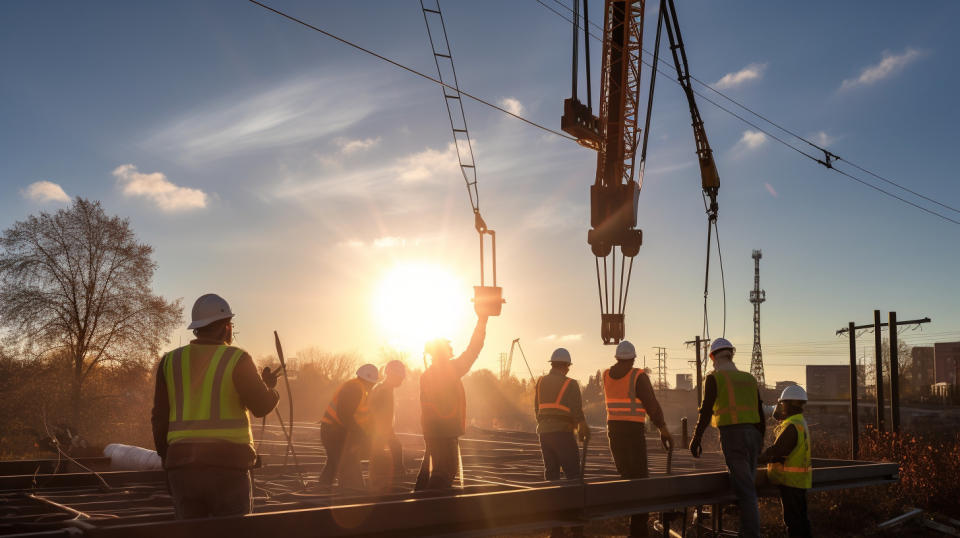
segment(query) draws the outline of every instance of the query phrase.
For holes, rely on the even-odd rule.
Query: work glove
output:
[[[269,367],[264,367],[261,376],[264,383],[268,388],[272,389],[276,387],[278,382],[279,370],[276,372],[271,371]]]
[[[699,458],[702,452],[701,440],[699,436],[695,436],[691,441],[689,447],[691,454],[695,458]]]
[[[673,449],[674,443],[672,436],[666,427],[660,429],[660,435],[661,443],[665,450],[669,451]]]

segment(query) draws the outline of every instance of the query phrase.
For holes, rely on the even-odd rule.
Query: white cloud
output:
[[[814,143],[822,147],[828,147],[836,141],[836,138],[831,136],[824,131],[819,131],[812,136]]]
[[[25,197],[36,202],[67,202],[71,199],[65,192],[61,186],[50,181],[42,180],[30,184],[21,194]]]
[[[124,164],[113,170],[112,174],[117,179],[117,183],[124,195],[130,197],[144,197],[155,203],[162,211],[169,212],[202,208],[206,207],[207,201],[207,195],[202,190],[178,186],[168,180],[165,174],[159,172],[149,173],[140,173],[133,164]]]
[[[579,341],[582,340],[583,335],[578,333],[579,334],[570,334],[559,337],[559,340],[563,342]]]
[[[734,88],[752,80],[756,80],[762,77],[767,65],[766,63],[752,63],[738,71],[726,74],[723,77],[713,84],[713,87],[720,90]]]
[[[173,152],[189,160],[215,159],[261,149],[288,146],[313,140],[342,130],[368,116],[374,109],[373,103],[383,102],[368,98],[357,88],[367,88],[370,82],[362,77],[338,74],[334,76],[298,79],[280,84],[267,91],[238,97],[222,96],[197,110],[189,111],[160,129],[144,143],[152,148]],[[352,146],[351,150],[364,149],[362,140],[360,145]]]
[[[522,115],[525,109],[521,102],[515,98],[511,97],[507,97],[500,100],[498,105],[513,114],[518,115]]]
[[[746,130],[735,146],[735,150],[742,152],[750,150],[754,150],[765,144],[767,137],[763,132],[757,131]]]
[[[381,137],[375,137],[377,138],[355,139],[354,140],[343,138],[337,138],[336,143],[340,149],[340,153],[347,155],[360,151],[368,150],[378,145],[381,141]]]
[[[892,54],[888,51],[884,51],[882,60],[877,64],[866,67],[863,69],[858,77],[843,80],[839,90],[848,90],[860,86],[868,86],[892,76],[902,71],[905,67],[919,58],[923,55],[923,51],[911,48],[907,48],[902,54]]]
[[[395,166],[397,177],[406,182],[421,182],[435,180],[449,180],[451,175],[462,176],[459,167],[456,146],[451,142],[443,152],[429,147],[420,152],[399,158]]]
[[[551,341],[558,339],[556,334],[551,334],[541,337],[540,340]]]
[[[775,198],[778,198],[778,193],[770,183],[765,182],[764,185],[765,189],[767,190],[769,194]]]

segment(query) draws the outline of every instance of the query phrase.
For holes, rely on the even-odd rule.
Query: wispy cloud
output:
[[[156,172],[147,174],[139,172],[134,164],[123,164],[112,171],[123,194],[128,197],[141,197],[149,199],[163,211],[170,212],[203,208],[207,206],[207,195],[202,190],[176,185],[168,180],[164,173]]]
[[[738,87],[749,81],[761,79],[767,66],[767,63],[751,63],[739,71],[727,73],[712,85],[714,88],[722,90]]]
[[[777,198],[778,198],[778,194],[777,192],[771,184],[765,181],[764,186],[765,188],[772,197]]]
[[[741,153],[758,149],[766,143],[767,137],[763,132],[757,131],[745,130],[741,138],[734,147],[734,151]]]
[[[399,158],[395,165],[395,171],[399,179],[406,182],[422,182],[440,180],[449,180],[451,176],[460,176],[459,163],[455,144],[451,142],[444,151],[431,148]]]
[[[865,67],[857,77],[843,80],[839,89],[842,91],[862,86],[869,86],[895,75],[900,72],[908,65],[912,63],[924,55],[924,51],[908,47],[905,51],[899,54],[893,54],[887,51],[882,52],[882,60],[877,64]]]
[[[61,186],[51,181],[42,180],[30,184],[25,190],[20,191],[24,197],[34,201],[42,203],[49,202],[67,202],[71,199],[65,192]]]
[[[813,142],[822,147],[828,147],[833,144],[837,139],[824,131],[819,131],[811,136]]]
[[[335,141],[341,153],[345,155],[367,150],[377,146],[381,141],[381,137],[375,137],[377,138],[355,139],[339,138]]]
[[[355,76],[339,74],[334,76],[298,79],[290,81],[263,92],[231,98],[222,97],[203,107],[188,112],[164,126],[146,141],[146,145],[176,153],[190,160],[215,159],[254,150],[286,146],[305,142],[340,131],[369,115],[373,110],[374,99],[358,98],[357,89],[366,87],[368,83]],[[362,149],[365,140],[351,149]]]
[[[555,334],[550,334],[541,337],[540,340],[549,341],[553,341],[557,339],[557,335]]]
[[[576,334],[569,334],[558,337],[561,342],[567,342],[578,341],[582,340],[583,335],[578,333]]]
[[[521,102],[517,99],[512,97],[507,97],[500,100],[498,104],[503,108],[508,111],[512,113],[517,115],[521,115],[524,113],[525,109]]]

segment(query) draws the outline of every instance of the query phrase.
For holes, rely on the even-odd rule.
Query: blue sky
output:
[[[203,2],[7,3],[0,24],[0,225],[63,206],[67,197],[100,199],[108,212],[128,216],[139,237],[155,247],[157,292],[187,302],[210,290],[223,294],[239,313],[240,343],[259,356],[272,351],[271,330],[279,329],[288,349],[354,350],[371,357],[386,340],[370,309],[382,275],[398,262],[418,261],[441,266],[459,278],[466,295],[478,279],[476,239],[439,87],[241,0]],[[706,102],[699,103],[721,175],[720,226],[727,294],[727,337],[734,341],[746,366],[752,342],[752,249],[762,248],[763,336],[768,381],[803,378],[802,364],[842,362],[847,344],[833,333],[849,321],[868,322],[874,308],[897,311],[902,319],[930,315],[933,324],[902,336],[913,344],[960,337],[956,281],[958,225],[938,219],[821,168]],[[908,10],[903,3],[677,2],[692,75],[843,157],[956,208],[960,201],[955,175],[957,48],[952,36],[960,5],[943,1]],[[579,378],[606,364],[613,350],[600,345],[593,260],[587,245],[588,189],[594,177],[595,153],[468,100],[465,109],[475,145],[482,213],[498,234],[498,275],[508,301],[502,317],[492,320],[480,366],[495,368],[497,356],[518,336],[537,370],[557,344],[571,348]],[[705,229],[689,116],[679,86],[662,76],[657,86],[647,167],[638,220],[644,232],[627,310],[627,334],[652,364],[655,345],[669,348],[669,375],[690,372],[683,342],[700,332]],[[570,25],[532,0],[442,3],[461,88],[558,130],[563,98],[569,97]],[[308,2],[277,0],[270,4],[427,74],[435,71],[418,1]],[[711,324],[713,336],[723,328],[719,271],[712,271]],[[456,349],[465,345],[472,327],[467,300],[450,334]],[[646,47],[651,48],[654,18],[650,16]],[[597,0],[591,20],[602,20]]]

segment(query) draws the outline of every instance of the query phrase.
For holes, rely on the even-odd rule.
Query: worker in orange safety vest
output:
[[[583,411],[581,391],[577,381],[567,377],[573,360],[566,348],[557,348],[550,357],[551,371],[537,380],[535,394],[534,409],[537,420],[537,428],[545,470],[544,475],[545,480],[558,480],[561,476],[561,469],[566,479],[575,479],[581,477],[580,458],[577,443],[577,436],[582,441],[589,440],[590,434]]]
[[[369,433],[371,421],[368,399],[370,390],[379,378],[378,368],[371,364],[364,364],[357,371],[357,376],[345,382],[338,388],[326,409],[321,421],[321,441],[325,449],[327,460],[319,479],[320,486],[331,486],[336,478],[340,478],[340,486],[352,489],[362,489],[363,485],[360,464],[363,448],[369,446]]]

